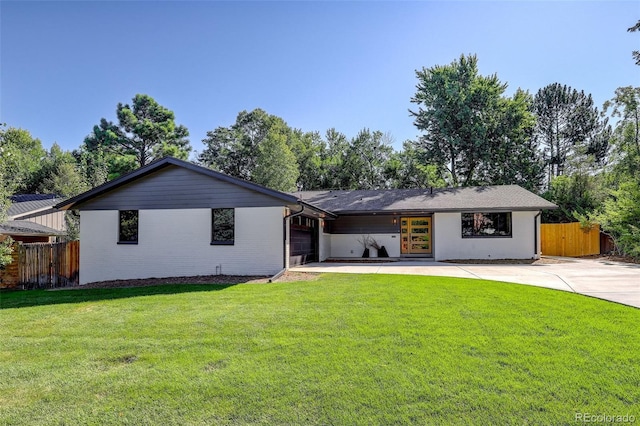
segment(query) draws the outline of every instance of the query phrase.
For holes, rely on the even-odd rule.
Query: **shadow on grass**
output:
[[[0,292],[0,310],[27,307],[61,304],[108,300],[155,295],[164,295],[197,292],[205,292],[220,291],[233,286],[237,284],[167,284],[141,287],[115,288],[75,289],[50,291],[44,290],[16,291],[6,291]]]

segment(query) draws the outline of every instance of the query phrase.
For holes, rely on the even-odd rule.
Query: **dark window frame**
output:
[[[119,210],[118,215],[118,244],[138,244],[139,240],[139,210]],[[133,217],[128,219],[122,217],[130,213],[134,213],[135,221],[135,232],[128,236],[126,236],[134,230],[130,229],[128,230],[124,228],[123,224],[125,224],[127,220],[132,220]]]
[[[235,208],[215,208],[211,210],[211,245],[235,245]],[[222,211],[231,211],[231,224],[216,223],[216,217],[221,218]],[[231,233],[230,238],[223,235],[220,235],[226,231]]]
[[[512,212],[508,212],[465,212],[461,213],[461,234],[462,238],[513,238],[513,229]],[[493,229],[493,232],[486,232]]]

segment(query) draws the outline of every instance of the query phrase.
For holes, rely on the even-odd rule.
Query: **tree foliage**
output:
[[[207,132],[207,138],[202,141],[207,147],[198,157],[200,163],[223,173],[277,189],[288,190],[295,190],[299,172],[296,158],[291,149],[297,134],[279,117],[271,115],[260,109],[256,109],[250,112],[244,111],[239,113],[234,124],[228,127],[219,127],[212,131]]]
[[[390,137],[379,131],[372,132],[368,129],[362,129],[346,148],[342,165],[342,174],[343,178],[341,184],[341,189],[382,189],[390,187],[390,183],[385,175],[387,163],[390,159],[393,152]]]
[[[612,169],[607,175],[608,196],[594,217],[601,225],[602,229],[612,237],[621,253],[640,259],[640,88],[627,86],[616,89],[614,98],[605,104],[605,111],[611,111],[612,116],[618,118],[613,134],[612,143]]]
[[[562,175],[552,179],[551,184],[547,191],[542,196],[560,207],[556,210],[547,210],[543,212],[542,222],[547,223],[566,223],[575,222],[578,216],[590,216],[601,205],[605,197],[602,188],[601,178],[587,173],[574,173],[570,175]]]
[[[602,120],[598,111],[594,104],[591,96],[565,85],[554,83],[539,90],[534,97],[533,108],[536,118],[535,136],[538,143],[543,148],[547,167],[548,183],[552,178],[565,174],[571,158],[577,156],[585,156],[591,158],[594,163],[601,164],[605,158],[607,153],[610,128],[606,120]]]
[[[446,186],[446,182],[441,176],[440,171],[436,165],[428,164],[428,160],[424,151],[410,141],[405,141],[402,151],[394,152],[387,163],[385,172],[392,188],[419,188],[442,187]]]
[[[630,180],[619,183],[621,184],[610,192],[609,197],[605,200],[601,213],[595,216],[596,218],[606,232],[613,237],[619,250],[625,255],[640,259],[640,182],[637,180]]]
[[[71,152],[63,151],[57,143],[54,143],[49,151],[42,160],[40,167],[34,175],[35,177],[26,191],[28,193],[47,193],[54,194],[61,197],[71,197],[83,192],[89,188],[81,173],[75,158]]]
[[[409,111],[415,119],[414,124],[423,134],[417,143],[430,163],[438,167],[442,174],[453,186],[478,184],[529,182],[535,187],[539,180],[537,167],[538,155],[529,137],[533,123],[528,107],[528,96],[520,90],[512,99],[504,96],[507,85],[500,82],[496,75],[479,76],[476,56],[463,56],[446,66],[437,66],[416,71],[418,82],[416,93],[411,101],[418,105],[418,111]],[[517,152],[521,164],[517,170],[503,160]]]
[[[612,148],[611,159],[616,165],[613,171],[618,175],[618,180],[625,176],[632,176],[637,173],[640,173],[639,169],[640,153],[640,87],[625,86],[616,89],[614,98],[604,103],[604,112],[610,112],[611,116],[617,119],[616,126],[612,134],[611,142]]]
[[[343,189],[348,187],[347,179],[345,179],[345,164],[346,152],[349,145],[349,140],[345,135],[334,128],[326,130],[325,139],[320,152],[321,160],[321,178],[315,185],[306,187],[303,189]]]
[[[544,163],[537,144],[532,136],[535,123],[535,118],[531,112],[532,98],[529,93],[518,89],[512,98],[502,98],[499,103],[500,109],[497,113],[498,123],[494,134],[490,139],[490,152],[487,159],[479,166],[478,175],[478,181],[484,184],[501,185],[516,184],[535,192],[539,189],[544,175]]]
[[[257,109],[250,112],[244,111],[238,115],[234,124],[229,127],[219,127],[207,133],[207,138],[203,141],[207,147],[199,156],[200,163],[227,174],[275,188],[301,188],[305,190],[326,189],[362,189],[385,188],[390,185],[386,175],[386,167],[393,150],[390,144],[390,136],[378,131],[362,130],[351,141],[335,129],[328,130],[324,141],[318,132],[303,132],[289,127],[282,118],[268,114],[264,110]],[[276,180],[276,172],[281,175]]]
[[[39,139],[33,138],[27,130],[11,127],[6,128],[0,128],[0,168],[2,168],[6,178],[5,185],[6,189],[10,194],[24,192],[28,192],[37,180],[37,174],[41,167],[41,163],[46,154]]]
[[[47,193],[54,194],[60,197],[70,197],[78,194],[89,188],[80,166],[73,154],[62,150],[55,142],[49,151],[44,150],[40,141],[32,137],[28,131],[10,127],[0,131],[0,170],[2,177],[0,184],[0,208],[3,212],[9,196],[18,193]],[[77,214],[68,211],[66,215],[67,229],[71,230],[77,225],[78,219]],[[6,260],[9,247],[6,241],[0,248],[0,257]],[[77,231],[75,235],[70,230],[70,236],[77,238]]]
[[[325,143],[318,132],[304,132],[299,129],[293,129],[293,134],[290,140],[289,145],[298,169],[299,173],[297,180],[296,186],[303,189],[318,189],[323,187],[323,182],[326,177],[326,172],[323,162],[323,153],[325,149]]]
[[[258,147],[258,154],[256,160],[256,167],[253,173],[253,180],[257,183],[270,188],[282,191],[295,191],[299,172],[295,156],[287,145],[286,137],[284,133],[272,127]]]
[[[0,164],[0,224],[6,223],[7,217],[7,211],[10,204],[9,197],[10,193],[8,189],[4,166],[3,164]],[[11,255],[13,250],[12,245],[13,242],[11,238],[3,238],[0,235],[0,270],[4,269],[12,260]]]
[[[160,105],[149,95],[136,94],[131,105],[119,103],[116,108],[117,124],[102,118],[99,124],[94,127],[92,133],[84,140],[84,146],[87,151],[109,156],[109,162],[114,166],[126,166],[117,172],[128,171],[132,167],[141,167],[156,159],[169,155],[186,160],[191,149],[188,139],[188,130],[183,125],[176,125],[174,113],[170,110]]]

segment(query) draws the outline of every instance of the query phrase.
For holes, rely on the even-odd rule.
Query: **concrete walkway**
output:
[[[379,274],[396,274],[442,276],[482,279],[501,281],[538,286],[577,293],[640,308],[640,265],[606,261],[563,258],[556,258],[564,263],[528,265],[489,265],[456,264],[428,261],[405,261],[382,263],[314,263],[292,268],[291,271],[308,272],[368,273]]]

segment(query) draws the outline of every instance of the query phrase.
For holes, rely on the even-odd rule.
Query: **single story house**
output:
[[[62,199],[51,194],[19,194],[10,197],[11,203],[7,212],[8,220],[0,225],[0,241],[8,235],[15,241],[26,243],[43,242],[51,242],[54,238],[66,235],[65,212],[54,209],[54,205],[60,203]]]
[[[363,253],[362,241],[366,236],[385,246],[390,257],[431,257],[435,259],[537,258],[540,254],[540,212],[557,206],[516,185],[459,188],[356,191],[322,191],[283,193],[180,160],[168,156],[110,182],[58,204],[59,209],[76,209],[80,211],[80,283],[120,279],[221,274],[234,275],[271,275],[293,265],[332,258],[361,257]]]

